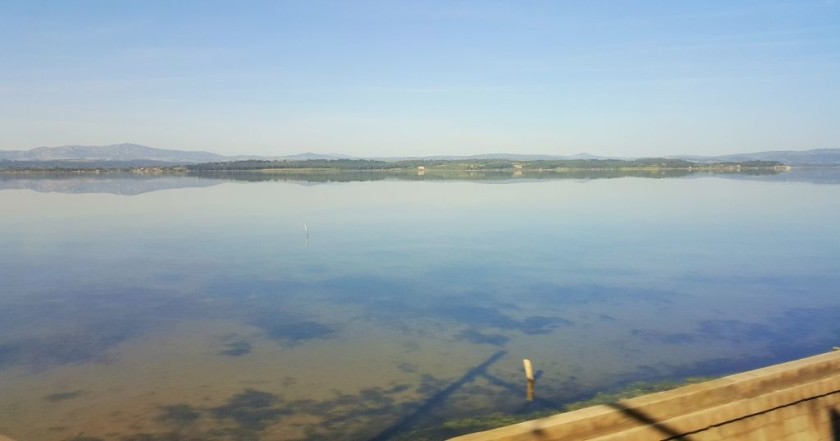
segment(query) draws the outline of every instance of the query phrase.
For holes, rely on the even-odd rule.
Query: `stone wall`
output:
[[[458,437],[451,441],[555,441],[578,440],[616,441],[666,440],[691,440],[700,441],[737,439],[770,441],[781,440],[813,440],[840,441],[840,351],[828,353],[659,393],[652,394],[609,405],[601,405],[479,433]]]

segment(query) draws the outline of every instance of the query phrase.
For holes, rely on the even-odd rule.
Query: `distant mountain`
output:
[[[134,144],[114,144],[116,145],[96,146],[70,145],[55,147],[41,147],[23,151],[0,151],[0,160],[25,161],[131,161],[137,160],[154,161],[169,163],[197,163],[230,160],[226,156],[200,151],[165,150]]]
[[[114,166],[123,166],[132,161],[134,166],[167,166],[181,164],[189,164],[246,160],[311,160],[354,159],[352,156],[335,154],[319,154],[310,152],[285,156],[266,157],[256,156],[228,156],[202,151],[189,151],[161,149],[135,144],[127,143],[101,146],[70,145],[54,147],[40,147],[29,150],[5,151],[0,150],[0,160],[15,161],[19,163],[24,163],[28,167],[39,168],[37,163],[49,164],[50,167],[63,167],[72,166],[72,162],[96,163],[95,166],[108,166],[102,162],[107,162]]]
[[[68,170],[91,169],[123,169],[146,168],[162,168],[192,165],[197,164],[193,162],[176,162],[147,160],[141,159],[120,161],[114,160],[12,160],[0,159],[0,170]]]
[[[304,153],[266,158],[259,158],[255,157],[251,159],[263,159],[284,160],[293,161],[316,160],[327,160],[350,159],[360,159],[355,157],[347,155],[329,154],[321,154],[309,152]]]
[[[815,150],[797,151],[768,151],[752,153],[737,154],[717,156],[674,156],[672,158],[704,163],[715,162],[739,162],[756,160],[765,161],[777,161],[789,165],[840,165],[840,149],[813,149]]]
[[[451,155],[363,158],[337,154],[320,154],[310,152],[292,155],[267,157],[255,156],[226,156],[203,151],[188,151],[159,149],[136,144],[114,144],[116,145],[96,146],[70,145],[55,147],[40,147],[29,150],[7,151],[0,150],[0,168],[13,168],[17,167],[36,168],[48,167],[73,168],[74,164],[95,167],[115,168],[129,165],[138,166],[161,166],[247,160],[283,160],[290,161],[356,159],[373,159],[385,161],[416,160],[498,160],[520,161],[559,160],[638,159],[590,155],[584,153],[573,155],[536,155],[501,153],[474,155]],[[672,156],[668,158],[704,163],[723,162],[739,162],[756,160],[765,161],[776,161],[791,165],[840,165],[840,149],[819,149],[803,151],[773,151],[715,156]],[[13,161],[17,164],[11,167],[9,162],[4,166],[3,161]]]

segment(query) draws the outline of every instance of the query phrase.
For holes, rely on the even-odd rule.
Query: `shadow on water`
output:
[[[369,439],[369,441],[385,441],[390,439],[399,434],[408,430],[424,417],[428,415],[430,411],[442,405],[453,393],[479,376],[485,373],[487,369],[501,359],[508,352],[504,351],[498,351],[483,362],[471,369],[460,378],[426,400],[418,405],[415,411],[405,416],[391,426]]]
[[[538,410],[543,410],[548,409],[557,410],[562,409],[563,403],[541,397],[537,394],[532,401],[526,401],[517,409],[512,413],[517,414],[522,414],[532,412]],[[523,386],[520,384],[514,384],[503,380],[487,372],[483,372],[482,377],[489,381],[493,385],[503,388],[512,394],[523,394]],[[543,374],[543,371],[537,371],[535,374],[535,379],[538,383]]]
[[[118,441],[142,441],[243,440],[257,441],[266,438],[265,430],[269,427],[284,423],[285,418],[295,415],[312,416],[321,420],[317,427],[307,429],[305,439],[367,439],[371,441],[384,441],[394,439],[401,439],[442,407],[453,394],[480,377],[488,378],[511,389],[516,387],[489,375],[487,370],[506,355],[507,351],[498,351],[479,364],[468,370],[462,377],[449,384],[426,375],[417,391],[431,394],[421,402],[408,402],[400,403],[395,400],[396,395],[411,392],[412,387],[408,385],[397,385],[387,388],[373,388],[364,390],[356,395],[339,394],[333,400],[317,401],[305,399],[289,401],[274,393],[253,389],[246,389],[232,396],[224,403],[216,407],[202,408],[183,403],[161,406],[156,421],[169,427],[170,431],[158,433],[141,433],[120,437]],[[371,430],[384,420],[389,420],[398,415],[402,415],[392,425],[371,435]],[[100,439],[80,435],[68,441],[96,441]],[[199,421],[210,422],[215,428],[199,431]]]

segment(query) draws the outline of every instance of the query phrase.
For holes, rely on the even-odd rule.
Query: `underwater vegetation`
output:
[[[457,336],[459,339],[467,341],[474,344],[485,344],[495,346],[503,346],[509,341],[509,337],[499,334],[492,334],[484,333],[471,329],[460,332]]]
[[[202,441],[202,438],[193,437],[174,432],[170,432],[166,433],[140,433],[120,438],[120,441]]]
[[[266,439],[268,427],[276,430],[289,422],[291,417],[315,418],[318,422],[305,428],[303,440],[335,439],[340,440],[437,440],[594,405],[610,403],[636,396],[668,389],[705,379],[689,378],[680,382],[655,380],[674,372],[705,375],[739,364],[733,371],[746,369],[755,364],[766,364],[767,360],[753,357],[734,361],[716,360],[707,365],[702,362],[684,366],[639,366],[635,373],[617,377],[613,389],[590,395],[571,379],[559,385],[548,383],[538,386],[536,403],[521,406],[522,386],[495,375],[486,368],[505,355],[505,351],[499,351],[482,364],[472,369],[455,382],[422,373],[417,366],[406,364],[400,369],[418,376],[418,384],[398,384],[366,389],[352,394],[336,392],[334,397],[322,400],[290,399],[275,391],[246,388],[215,406],[194,406],[182,402],[160,407],[156,420],[170,429],[159,433],[142,433],[103,441],[191,441],[195,439],[210,441],[260,441]],[[822,311],[798,309],[788,311],[778,321],[760,325],[734,320],[709,320],[697,322],[694,333],[657,334],[648,330],[635,330],[635,337],[665,338],[678,343],[687,334],[699,339],[751,338],[767,340],[778,337],[780,345],[789,343],[781,334],[793,326],[799,326],[805,334],[837,331],[840,325],[833,320],[837,312],[834,307]],[[311,338],[331,338],[334,332],[330,327],[313,322],[292,322],[276,324],[276,338],[306,341]],[[503,346],[507,341],[505,335],[467,327],[457,337],[492,346]],[[494,323],[498,320],[520,328],[528,319],[513,319],[486,307],[478,316],[477,323]],[[489,411],[482,417],[466,411],[475,399],[503,403],[504,412]],[[72,399],[84,391],[61,391],[44,398],[58,401]],[[227,336],[225,349],[235,349],[248,339],[237,335]],[[538,328],[543,325],[541,318],[533,319]],[[649,378],[651,382],[632,382],[639,378]],[[302,324],[297,331],[291,324]],[[466,309],[452,308],[462,314]],[[559,323],[550,319],[549,326]]]
[[[829,307],[827,308],[796,308],[788,310],[766,322],[757,323],[740,320],[703,320],[698,322],[693,330],[671,333],[648,329],[634,329],[629,333],[633,336],[656,344],[677,344],[711,342],[725,342],[733,345],[758,343],[767,345],[766,353],[773,357],[765,364],[771,364],[784,360],[824,351],[831,348],[816,346],[808,343],[808,339],[840,334],[840,307]]]
[[[689,377],[678,381],[674,380],[663,381],[650,383],[646,382],[634,382],[620,389],[612,391],[602,391],[597,393],[591,398],[587,400],[573,402],[564,406],[564,411],[571,411],[602,404],[610,404],[623,400],[653,393],[665,391],[677,388],[683,386],[712,380],[714,378],[708,377]]]
[[[182,403],[160,406],[155,421],[169,428],[160,432],[146,432],[127,435],[100,437],[81,434],[62,441],[259,441],[271,439],[265,432],[268,427],[286,424],[286,418],[293,416],[310,416],[319,419],[318,427],[307,427],[303,440],[339,439],[346,440],[369,439],[389,421],[398,419],[400,415],[409,413],[418,405],[410,401],[401,400],[402,395],[417,393],[417,389],[407,384],[398,384],[386,387],[365,389],[356,394],[337,393],[332,399],[320,400],[301,399],[289,400],[279,394],[257,389],[247,388],[231,396],[219,406],[205,407]],[[424,390],[437,392],[444,381],[430,379],[425,382]]]
[[[481,394],[491,398],[499,392],[492,384],[483,386],[469,385],[476,379],[490,374],[486,370],[507,353],[498,351],[454,381],[419,373],[419,384],[395,384],[364,389],[354,394],[335,392],[334,397],[322,400],[302,399],[289,399],[278,393],[250,388],[243,389],[216,406],[198,406],[186,403],[177,403],[160,406],[155,420],[169,429],[156,433],[147,432],[108,438],[99,438],[81,434],[65,441],[268,441],[267,429],[281,427],[293,416],[314,417],[319,422],[304,429],[304,440],[319,440],[323,439],[350,440],[360,439],[382,441],[398,439],[420,427],[438,426],[441,410],[445,415],[446,403],[456,392],[471,395]]]
[[[245,297],[254,303],[247,312],[254,317],[252,324],[262,330],[267,337],[285,346],[293,346],[314,340],[333,338],[338,331],[333,326],[311,320],[301,320],[286,313],[289,297],[277,293],[310,293],[325,302],[347,304],[363,309],[365,319],[388,324],[403,324],[407,321],[425,320],[444,321],[482,333],[489,329],[519,332],[528,335],[548,334],[559,328],[574,325],[572,321],[562,317],[543,315],[516,317],[508,312],[517,309],[508,303],[493,301],[497,293],[473,289],[457,293],[466,299],[459,302],[448,296],[445,302],[429,297],[422,287],[406,284],[404,279],[384,276],[344,276],[312,283],[283,280],[249,280],[234,284],[229,281],[219,281],[205,288],[207,292]],[[602,296],[619,299],[628,299],[637,294],[600,286],[574,286],[540,285],[533,287],[527,287],[519,294],[521,298],[542,301],[545,297],[556,303],[557,298],[570,298],[572,303],[598,301]],[[481,340],[481,335],[469,332],[462,336],[468,341],[472,339]],[[661,298],[661,293],[644,292],[646,298]],[[500,345],[498,336],[494,342],[485,340],[482,344]],[[275,310],[274,314],[266,314],[265,310]]]
[[[519,295],[523,298],[531,301],[544,302],[548,304],[579,305],[596,303],[607,304],[615,304],[626,302],[667,303],[674,294],[663,290],[644,289],[624,286],[613,286],[597,284],[581,284],[563,285],[551,283],[538,283],[525,287]]]
[[[23,350],[23,346],[21,342],[7,342],[5,343],[0,343],[0,369],[13,364],[18,361],[19,357]]]
[[[66,441],[202,441],[206,438],[197,438],[173,432],[166,433],[141,433],[109,439],[82,435],[67,439]]]
[[[278,321],[274,318],[266,318],[256,323],[265,333],[267,337],[285,346],[293,347],[312,340],[322,340],[331,338],[335,336],[336,330],[326,325],[312,321]]]
[[[543,409],[514,414],[506,413],[497,413],[483,416],[452,419],[443,422],[435,427],[425,427],[409,431],[394,438],[394,441],[435,441],[470,433],[489,430],[534,419],[546,417],[562,412],[571,411],[602,404],[610,404],[623,400],[648,394],[673,389],[681,386],[710,380],[711,378],[692,377],[679,381],[667,381],[651,383],[637,382],[611,392],[600,392],[589,399],[567,403],[560,409]]]
[[[193,423],[201,417],[201,412],[197,409],[187,404],[174,404],[160,407],[161,413],[156,419],[160,421],[180,426]]]
[[[74,363],[107,361],[107,352],[120,343],[140,333],[140,328],[131,323],[99,322],[85,328],[59,333],[22,338],[11,342],[0,343],[0,369],[12,366],[23,365],[34,371],[39,371],[56,366]]]
[[[250,353],[253,349],[252,345],[249,341],[242,339],[238,339],[225,343],[224,347],[225,348],[216,353],[219,355],[223,355],[233,357],[238,357]]]
[[[14,332],[0,332],[0,369],[23,365],[34,372],[68,364],[109,361],[110,351],[123,342],[158,328],[160,323],[173,318],[182,319],[195,313],[193,301],[172,294],[170,290],[156,290],[126,286],[114,289],[104,286],[66,287],[60,291],[50,290],[27,296],[26,302],[3,304],[0,308],[0,323]],[[32,327],[33,322],[43,326]]]
[[[271,393],[252,389],[247,389],[242,392],[230,398],[226,404],[212,409],[211,413],[214,418],[234,421],[239,428],[254,431],[260,431],[268,425],[283,416],[293,414],[291,408],[275,407],[280,401],[279,397]]]
[[[407,364],[402,369],[419,376],[419,384],[397,384],[367,389],[351,394],[336,392],[333,398],[324,400],[290,399],[275,391],[245,389],[214,406],[198,406],[182,403],[160,406],[156,421],[162,425],[159,433],[146,432],[115,437],[99,438],[82,434],[68,441],[268,441],[268,428],[275,431],[289,423],[292,416],[317,419],[318,423],[307,427],[301,440],[395,440],[412,441],[435,440],[488,429],[593,405],[611,403],[627,398],[668,389],[705,379],[691,378],[679,382],[663,381],[643,383],[626,381],[623,386],[577,400],[565,392],[580,393],[573,385],[538,387],[538,399],[544,402],[513,409],[505,403],[503,412],[475,416],[463,411],[470,399],[505,400],[507,395],[521,397],[521,387],[478,367],[455,382],[419,372],[418,367]],[[787,311],[778,321],[760,325],[734,320],[709,320],[697,322],[694,336],[699,339],[753,338],[767,340],[778,337],[780,344],[794,343],[793,337],[787,339],[780,334],[797,325],[805,335],[837,331],[840,327],[834,320],[838,308],[828,308],[823,311],[800,309]],[[470,339],[492,346],[503,346],[507,341],[504,335],[469,328],[459,333],[459,338]],[[699,363],[674,369],[683,372],[700,371],[732,365],[718,359],[709,366]],[[86,391],[57,391],[42,399],[58,402],[75,399]],[[316,324],[310,329],[304,325],[302,336],[332,335],[332,328],[312,322],[291,322]],[[651,367],[649,372],[640,371],[619,380],[662,377],[663,373]],[[235,349],[239,342],[248,343],[246,338],[234,335],[228,338],[225,349]],[[485,324],[488,317],[500,317],[487,309],[481,319]],[[660,336],[640,329],[635,336]],[[765,363],[765,360],[747,359],[744,363]],[[488,362],[492,364],[505,351],[499,351],[500,355],[491,357]],[[526,320],[512,320],[519,327]],[[462,414],[464,418],[442,419]],[[551,398],[563,396],[558,403]]]
[[[516,319],[501,312],[504,308],[494,308],[485,306],[450,304],[445,303],[431,307],[428,313],[430,317],[442,318],[474,327],[494,328],[508,330],[516,330],[530,335],[545,334],[550,333],[558,327],[571,325],[571,321],[559,317],[533,316],[522,319]]]
[[[56,402],[68,400],[76,398],[80,396],[86,392],[82,390],[74,390],[76,391],[60,392],[49,394],[42,398],[47,401]]]

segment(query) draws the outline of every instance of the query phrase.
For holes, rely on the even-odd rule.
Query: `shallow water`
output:
[[[0,198],[0,432],[20,440],[193,440],[402,439],[451,418],[561,408],[564,403],[632,382],[729,373],[827,351],[840,339],[840,228],[840,184],[835,171],[771,176],[689,176],[676,178],[416,180],[284,176],[260,179],[95,177],[1,180]],[[536,402],[526,402],[521,358],[532,358],[539,373]]]

